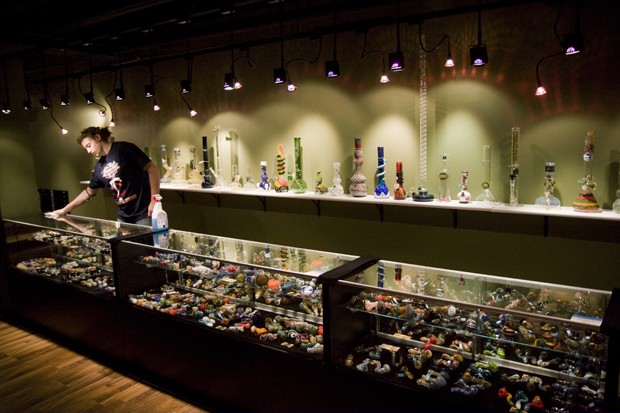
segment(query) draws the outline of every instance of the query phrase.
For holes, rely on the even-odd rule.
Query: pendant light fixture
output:
[[[405,67],[405,63],[404,56],[401,50],[400,31],[400,8],[399,1],[397,0],[396,4],[397,10],[396,32],[397,38],[397,47],[396,51],[389,54],[388,59],[388,64],[391,71],[396,72],[402,71]]]
[[[68,66],[67,49],[65,46],[64,50],[65,82],[65,90],[63,94],[61,94],[60,99],[60,104],[63,106],[67,106],[70,104],[69,89],[69,83]]]
[[[480,1],[479,2],[478,17],[478,21],[477,36],[478,34],[477,44],[470,46],[470,65],[477,67],[482,66],[488,63],[488,55],[486,47],[482,40],[481,12]]]
[[[541,81],[539,73],[539,69],[540,69],[542,63],[546,60],[553,57],[560,56],[563,54],[561,53],[556,53],[545,56],[539,60],[536,66],[536,71],[537,87],[535,91],[535,95],[538,96],[542,96],[548,93],[546,88]]]
[[[364,42],[361,56],[360,59],[361,61],[370,55],[375,54],[379,54],[381,57],[381,66],[382,72],[380,78],[380,83],[389,83],[390,80],[386,73],[385,68],[385,59],[384,55],[381,51],[377,50],[371,50],[366,53],[367,39],[367,29],[364,32]]]
[[[25,97],[22,103],[22,106],[25,111],[29,111],[32,110],[32,104],[28,83],[28,75],[26,69],[27,63],[24,59],[22,62],[23,72]]]
[[[115,80],[115,85],[114,93],[116,101],[122,101],[125,99],[125,95],[123,75],[123,71],[120,47],[119,46],[118,55],[118,75],[119,85],[116,84],[116,77]]]
[[[422,22],[419,25],[419,44],[421,49],[426,53],[430,53],[438,49],[441,44],[445,41],[447,41],[448,48],[446,60],[443,67],[449,68],[454,66],[454,61],[451,54],[450,39],[448,35],[444,35],[435,46],[427,50],[424,45],[422,30]]]
[[[580,29],[580,1],[578,0],[576,1],[575,24],[575,28],[573,32],[568,33],[564,35],[562,41],[562,45],[563,53],[568,56],[578,54],[584,50],[584,44],[582,35]]]
[[[190,53],[190,37],[188,33],[186,44],[186,53],[187,73],[187,77],[180,81],[180,94],[188,94],[192,92],[193,63],[193,59]]]
[[[281,84],[287,82],[287,75],[284,62],[284,51],[283,28],[283,19],[282,2],[280,2],[278,12],[279,10],[280,23],[279,21],[280,29],[280,67],[274,68],[273,71],[273,78],[274,84]]]
[[[224,89],[228,91],[240,89],[243,87],[242,83],[236,78],[234,65],[235,61],[234,54],[234,28],[232,22],[232,17],[234,13],[234,9],[230,11],[231,20],[230,27],[231,27],[230,34],[230,41],[231,45],[230,47],[231,59],[231,63],[230,72],[226,73],[224,77]]]
[[[83,96],[85,99],[87,105],[91,105],[95,103],[96,103],[95,100],[93,92],[93,83],[92,62],[92,50],[93,49],[89,50],[89,84],[90,88],[88,92],[84,93]],[[92,43],[88,45],[92,47]]]
[[[337,3],[335,0],[334,5],[334,15],[333,20],[334,18],[333,45],[333,56],[332,60],[326,61],[325,64],[325,74],[327,78],[337,78],[340,74],[340,69],[339,64],[337,58],[337,38],[336,21]]]
[[[145,98],[152,98],[156,95],[154,78],[153,69],[153,50],[152,41],[149,44],[149,54],[150,58],[149,63],[149,75],[150,83],[144,86],[145,94]]]
[[[10,100],[8,85],[7,73],[6,66],[6,61],[3,61],[3,72],[4,76],[5,94],[5,100],[2,105],[2,113],[7,115],[11,113]]]

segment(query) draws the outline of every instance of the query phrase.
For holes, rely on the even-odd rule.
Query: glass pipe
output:
[[[394,187],[394,200],[402,200],[406,199],[406,192],[403,185],[404,181],[403,179],[402,162],[397,160],[396,165],[396,183]]]
[[[327,193],[327,189],[323,183],[322,172],[318,171],[316,175],[315,186],[315,194],[320,195]]]
[[[351,178],[351,184],[349,190],[352,196],[357,197],[364,197],[367,195],[367,191],[366,178],[362,171],[363,161],[363,153],[361,139],[360,137],[356,137],[354,141],[355,142],[354,159],[353,158],[354,166],[354,172]]]
[[[469,191],[468,193],[468,172],[467,170],[463,170],[462,172],[461,170],[461,181],[459,185],[460,190],[459,191],[457,196],[458,196],[459,203],[469,203],[471,200],[471,195]]]
[[[543,196],[536,198],[535,202],[535,206],[539,207],[548,208],[559,208],[561,204],[558,198],[553,195],[555,184],[555,180],[554,176],[555,172],[555,162],[545,162],[545,177],[543,186],[544,188]]]
[[[203,160],[200,162],[203,163],[203,180],[202,185],[201,183],[202,188],[212,188],[213,186],[210,175],[210,171],[208,155],[207,137],[202,135],[202,142]]]
[[[289,184],[285,177],[286,169],[286,165],[283,148],[281,144],[277,144],[276,166],[276,170],[277,174],[274,180],[274,188],[276,192],[288,192],[289,188]]]
[[[212,171],[215,177],[215,186],[228,186],[228,182],[226,180],[222,175],[222,170],[220,150],[220,139],[219,135],[220,127],[221,126],[217,125],[213,129],[215,137],[215,158],[216,162],[214,171]]]
[[[412,190],[412,200],[419,202],[429,202],[434,199],[434,195],[430,194],[427,189],[427,115],[427,93],[426,70],[426,54],[424,50],[420,50],[420,59],[419,63],[420,67],[420,82],[419,84],[420,98],[419,112],[420,116],[420,136],[419,143],[420,147],[419,158],[419,166],[420,184],[416,193]]]
[[[448,159],[447,154],[444,153],[442,156],[442,167],[439,173],[439,188],[438,201],[443,202],[447,202],[451,201],[451,198],[449,184],[449,172],[448,168],[447,159]]]
[[[389,197],[389,190],[386,184],[385,179],[385,168],[384,147],[377,147],[378,155],[378,165],[376,177],[378,182],[374,191],[374,197],[380,199],[384,199]]]
[[[519,206],[519,191],[518,184],[519,178],[518,149],[520,134],[520,127],[512,127],[511,144],[511,159],[509,179],[510,179],[509,185],[509,206]]]
[[[161,160],[162,166],[164,170],[164,175],[161,177],[160,182],[163,183],[169,183],[172,181],[171,180],[170,176],[172,172],[172,168],[169,166],[168,161],[166,145],[162,144],[160,148]]]
[[[294,179],[292,183],[292,192],[298,194],[302,194],[306,192],[307,188],[307,184],[303,178],[303,148],[301,145],[301,137],[294,137],[295,159],[295,175]]]
[[[482,154],[483,180],[482,185],[482,191],[475,200],[480,201],[487,203],[496,203],[495,199],[491,191],[491,145],[483,145]]]
[[[583,158],[585,173],[583,178],[578,181],[581,189],[579,194],[573,204],[573,210],[580,212],[596,212],[600,211],[599,205],[594,195],[596,184],[592,177],[592,165],[594,154],[594,146],[593,142],[594,138],[594,131],[588,131],[585,138]]]
[[[231,165],[232,176],[233,178],[231,182],[230,187],[233,189],[238,189],[242,188],[242,181],[241,176],[238,171],[238,167],[236,164],[232,164],[234,165]]]
[[[257,188],[266,191],[267,191],[272,188],[271,187],[268,176],[267,171],[267,163],[266,161],[262,161],[260,162],[261,174],[261,181],[257,184]]]
[[[246,176],[243,186],[244,189],[256,189],[256,185],[251,175],[250,171],[250,167],[248,165],[247,169]]]
[[[385,270],[384,263],[380,260],[377,264],[377,286],[381,288],[385,287],[384,286],[385,274]]]
[[[181,163],[180,158],[181,157],[180,148],[176,147],[173,149],[174,157],[174,162],[172,168],[173,172],[172,173],[172,178],[173,176],[172,183],[175,184],[187,184],[185,173],[186,169]]]
[[[612,210],[616,213],[620,214],[620,190],[619,188],[616,192],[616,197],[617,199],[613,202],[612,206]]]
[[[334,196],[340,196],[344,194],[344,189],[342,185],[341,186],[340,167],[340,163],[338,162],[334,162],[333,166],[334,174],[333,180],[333,184],[329,189],[329,193]]]
[[[196,156],[196,148],[194,145],[190,145],[189,148],[190,153],[189,174],[189,178],[187,182],[188,185],[199,185],[202,180],[201,175],[199,171]]]

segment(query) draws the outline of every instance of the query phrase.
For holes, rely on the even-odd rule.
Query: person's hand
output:
[[[148,216],[151,217],[152,215],[155,204],[155,200],[151,197],[151,199],[150,203],[148,207]]]
[[[68,212],[65,208],[61,208],[51,212],[46,213],[46,216],[52,217],[53,218],[62,217],[68,214]]]

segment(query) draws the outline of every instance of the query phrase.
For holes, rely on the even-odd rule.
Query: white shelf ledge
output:
[[[267,191],[256,189],[235,189],[228,187],[221,187],[203,188],[199,186],[168,184],[161,183],[159,189],[182,192],[208,193],[213,195],[250,196],[262,198],[284,198],[316,201],[363,203],[381,206],[384,205],[423,208],[440,208],[458,211],[477,211],[497,213],[532,215],[569,218],[620,221],[620,214],[616,213],[611,210],[600,210],[596,212],[579,212],[568,206],[564,206],[557,208],[548,209],[530,204],[525,204],[517,206],[511,206],[504,203],[489,203],[481,201],[474,201],[467,203],[461,203],[455,200],[444,202],[434,200],[427,202],[414,201],[410,198],[403,200],[395,200],[391,197],[384,199],[375,198],[372,194],[364,197],[355,197],[349,194],[334,196],[330,194],[317,194],[309,191],[303,194],[295,194],[291,192],[276,192],[272,190]]]

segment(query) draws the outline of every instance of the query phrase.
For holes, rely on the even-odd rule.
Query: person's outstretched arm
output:
[[[98,189],[88,187],[81,192],[70,202],[64,207],[56,210],[51,213],[59,216],[63,216],[69,213],[73,209],[83,204],[88,201],[96,195]]]

